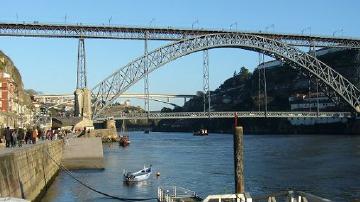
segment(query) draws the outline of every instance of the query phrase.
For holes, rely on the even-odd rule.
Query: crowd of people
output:
[[[55,140],[62,139],[66,137],[70,131],[66,130],[54,130],[50,129],[46,130],[38,128],[33,128],[25,129],[19,128],[11,129],[7,127],[3,130],[3,134],[1,134],[0,139],[0,143],[5,142],[6,147],[22,147],[23,144],[35,144],[39,140]],[[1,138],[2,135],[3,138]]]

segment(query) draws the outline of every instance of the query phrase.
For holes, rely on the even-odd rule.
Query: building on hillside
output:
[[[311,91],[312,87],[308,77],[297,77],[292,84],[293,96],[288,97],[289,107],[291,111],[310,111],[314,112],[321,111],[337,111],[338,109],[335,103],[331,100],[324,94]],[[290,118],[288,119],[292,125],[310,125],[332,123],[343,123],[347,122],[347,118],[337,117],[331,118]],[[314,52],[309,52],[309,54],[314,55],[321,59],[325,59],[329,60],[334,53],[339,54],[345,50],[341,48],[322,48],[324,49],[319,49]],[[288,66],[281,61],[277,60],[270,60],[272,61],[263,62],[257,66],[256,70],[261,70],[265,69],[270,71],[275,70]],[[348,64],[342,64],[341,68],[347,69],[351,69],[353,64],[352,63]],[[346,66],[348,68],[343,68]],[[269,91],[269,85],[268,88]]]
[[[22,84],[16,84],[14,80],[10,74],[5,72],[0,72],[0,87],[1,91],[0,96],[0,112],[1,110],[0,119],[0,127],[6,127],[8,126],[12,128],[17,127],[25,127],[30,125],[32,120],[32,112],[30,108],[24,103],[23,96],[20,96],[19,86],[17,86]]]
[[[0,75],[0,86],[1,90],[0,97],[1,101],[0,102],[0,107],[2,112],[10,112],[14,110],[15,109],[14,102],[17,97],[15,94],[15,83],[13,79],[11,78],[10,74],[3,72],[1,72]]]
[[[312,93],[307,95],[303,94],[297,94],[293,96],[289,97],[289,102],[291,111],[310,111],[314,112],[321,111],[334,111],[336,110],[336,106],[334,102],[333,102],[326,96],[322,93]],[[333,117],[329,118],[288,118],[288,119],[292,125],[313,125],[317,124],[338,123],[346,123],[348,119],[341,117]]]

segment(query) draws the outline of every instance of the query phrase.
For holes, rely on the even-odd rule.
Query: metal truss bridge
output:
[[[355,111],[360,113],[360,90],[348,80],[329,66],[321,61],[313,55],[305,52],[296,46],[314,47],[333,47],[355,49],[360,49],[360,39],[329,36],[259,32],[247,32],[235,30],[195,29],[168,27],[142,27],[69,24],[44,24],[35,22],[33,23],[0,23],[0,36],[36,37],[69,38],[78,38],[82,40],[86,38],[145,40],[144,55],[135,59],[98,83],[91,91],[92,95],[93,118],[100,116],[102,111],[138,81],[144,78],[146,97],[146,106],[148,106],[148,74],[172,61],[195,52],[202,51],[207,55],[207,50],[217,48],[238,48],[253,51],[274,58],[282,63],[288,63],[295,71],[300,71],[319,83],[319,89],[335,102],[343,101]],[[173,42],[149,52],[147,50],[147,40],[168,40]],[[270,112],[264,117],[283,117],[276,113]],[[207,115],[217,117],[223,116],[219,114]],[[289,113],[285,112],[284,117],[289,117]],[[256,114],[255,112],[247,115]]]
[[[128,89],[137,82],[148,74],[168,63],[181,57],[200,51],[217,48],[237,48],[256,51],[277,59],[282,62],[288,64],[296,70],[300,70],[309,74],[314,78],[319,81],[320,90],[324,92],[330,99],[337,101],[339,97],[357,112],[360,112],[360,90],[348,80],[329,66],[313,56],[297,48],[273,39],[255,35],[232,33],[220,33],[218,34],[209,34],[175,42],[161,47],[143,55],[129,63],[96,85],[92,90],[92,95],[95,102],[93,103],[94,109],[94,118],[100,114],[104,109]]]
[[[111,118],[117,120],[140,119],[194,119],[217,118],[233,118],[236,116],[240,118],[353,118],[352,114],[349,112],[298,112],[294,111],[290,112],[280,112],[248,111],[235,111],[233,112],[177,112],[165,113],[161,112],[141,113],[120,113],[110,118]],[[108,119],[110,117],[100,115],[93,121],[102,121]]]
[[[40,95],[34,95],[34,100],[38,103],[51,106],[66,105],[73,105],[75,101],[74,100],[74,94],[44,94]],[[175,106],[178,106],[170,102],[170,99],[184,99],[184,102],[186,102],[186,99],[190,99],[194,97],[195,97],[195,95],[185,94],[175,94],[155,93],[150,93],[149,95],[149,99],[154,101],[172,105]],[[119,98],[129,98],[146,99],[146,96],[142,93],[124,93],[119,96]]]
[[[70,24],[50,24],[40,23],[36,22],[30,23],[0,23],[0,36],[38,37],[65,38],[89,38],[112,39],[149,40],[182,40],[191,38],[202,35],[225,33],[236,33],[242,35],[244,34],[262,36],[270,39],[277,40],[290,45],[301,46],[329,47],[360,48],[360,38],[350,38],[329,36],[294,34],[281,33],[259,32],[254,32],[224,29],[202,29],[170,27],[154,27],[118,26],[96,25]]]

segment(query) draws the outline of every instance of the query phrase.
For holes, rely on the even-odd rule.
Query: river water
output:
[[[126,198],[147,198],[156,197],[157,187],[165,185],[174,185],[184,187],[197,192],[200,196],[204,197],[210,194],[232,193],[234,189],[233,146],[232,134],[211,134],[205,137],[195,136],[189,133],[155,133],[145,134],[141,132],[130,132],[131,145],[125,148],[119,147],[117,143],[109,144],[104,144],[105,169],[100,171],[96,170],[84,170],[74,171],[75,176],[97,189],[110,194]],[[337,201],[350,201],[360,198],[360,136],[295,135],[244,135],[245,149],[245,188],[252,196],[292,189],[305,191]],[[61,202],[76,201],[115,201],[93,192],[80,185],[62,171],[47,191],[42,201],[57,201]],[[153,172],[161,172],[159,179],[153,174],[150,179],[145,182],[132,185],[123,184],[122,179],[123,169],[134,171],[142,168],[145,165],[153,164]]]

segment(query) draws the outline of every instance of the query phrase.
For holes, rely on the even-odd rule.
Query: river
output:
[[[205,137],[193,135],[189,133],[155,133],[145,134],[141,132],[130,132],[131,145],[125,148],[119,147],[117,143],[109,144],[104,144],[105,170],[84,170],[74,171],[74,175],[99,190],[114,195],[127,198],[143,198],[156,197],[157,187],[164,185],[175,185],[187,188],[197,192],[200,196],[204,197],[210,194],[232,193],[234,189],[233,146],[232,134],[211,134]],[[349,201],[360,198],[360,136],[352,136],[340,135],[336,136],[318,135],[244,135],[245,149],[245,188],[252,196],[259,195],[291,189],[306,191],[336,201]],[[79,201],[114,201],[89,190],[77,183],[62,171],[57,177],[41,201],[56,201],[60,202]],[[124,169],[133,171],[141,169],[145,165],[153,164],[153,172],[160,172],[160,178],[153,175],[145,182],[130,186],[122,183],[122,174]]]

